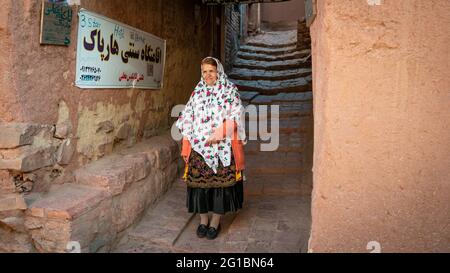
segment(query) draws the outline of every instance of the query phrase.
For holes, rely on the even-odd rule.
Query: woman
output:
[[[216,238],[220,230],[220,217],[228,212],[234,212],[241,208],[243,203],[244,159],[243,147],[245,143],[245,132],[243,118],[244,109],[237,89],[234,84],[230,82],[224,72],[222,64],[216,58],[208,57],[201,61],[201,70],[202,76],[200,80],[176,123],[183,136],[182,149],[182,156],[186,164],[184,179],[187,185],[187,198],[186,203],[189,213],[200,213],[200,223],[197,229],[197,236],[201,238],[206,236],[209,240]],[[212,218],[209,222],[208,212],[212,212]]]

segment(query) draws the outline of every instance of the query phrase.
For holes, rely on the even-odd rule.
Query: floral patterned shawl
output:
[[[177,120],[176,125],[180,130],[183,136],[187,138],[195,151],[202,155],[209,168],[210,166],[216,174],[220,159],[224,167],[229,166],[231,161],[231,136],[224,139],[218,143],[210,145],[206,143],[209,137],[213,134],[215,129],[222,125],[225,120],[236,121],[238,137],[246,145],[246,140],[244,124],[244,109],[237,88],[233,83],[229,81],[221,63],[217,59],[213,58],[217,64],[218,78],[214,86],[208,86],[202,76],[186,105],[185,109],[181,113]]]

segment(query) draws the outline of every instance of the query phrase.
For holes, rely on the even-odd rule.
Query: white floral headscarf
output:
[[[225,73],[222,65],[219,60],[211,57],[206,57],[214,59],[217,65],[218,78],[214,86],[208,86],[202,76],[200,80],[187,103],[185,108],[181,113],[176,123],[181,132],[190,142],[193,150],[202,155],[206,163],[216,174],[220,159],[224,167],[229,166],[231,162],[231,136],[227,137],[223,140],[216,144],[208,145],[206,142],[210,136],[214,133],[215,128],[220,127],[225,120],[232,120],[236,122],[237,126],[238,137],[246,145],[246,138],[244,124],[244,109],[236,86],[230,81]]]

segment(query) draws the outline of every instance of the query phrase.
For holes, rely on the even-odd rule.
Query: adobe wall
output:
[[[450,252],[450,183],[449,179],[450,153],[449,115],[450,89],[449,67],[450,59],[448,30],[450,26],[450,2],[443,0],[424,1],[414,0],[352,1],[318,0],[318,15],[311,28],[312,37],[315,140],[314,147],[314,183],[312,207],[312,233],[309,246],[310,252],[370,252],[366,248],[370,241],[380,242],[382,252]],[[378,2],[382,5],[369,5]]]

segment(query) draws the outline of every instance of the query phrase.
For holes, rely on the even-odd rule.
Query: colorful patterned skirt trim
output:
[[[184,179],[187,185],[187,192],[186,205],[190,213],[204,213],[213,212],[219,214],[224,214],[228,212],[235,212],[242,208],[244,196],[242,175],[238,176],[235,168],[233,155],[231,158],[231,162],[230,166],[224,167],[220,161],[217,174],[207,165],[200,154],[192,150],[188,163],[186,166]]]
[[[188,164],[186,164],[183,179],[189,187],[212,188],[226,187],[234,185],[237,182],[243,180],[243,171],[236,171],[235,161],[233,155],[231,157],[231,162],[229,166],[225,167],[219,159],[219,165],[216,173],[207,165],[203,158],[199,153],[192,149],[189,159]]]

